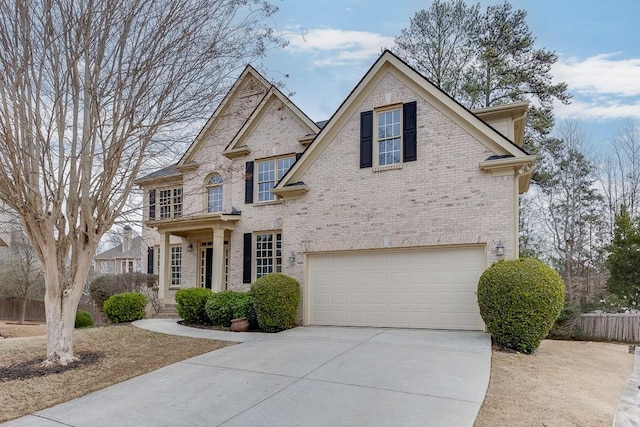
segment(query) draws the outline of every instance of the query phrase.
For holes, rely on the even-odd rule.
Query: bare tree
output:
[[[550,260],[563,277],[566,285],[566,293],[567,301],[574,303],[584,300],[597,289],[597,282],[601,282],[599,274],[603,269],[604,260],[602,248],[606,242],[606,230],[603,218],[604,210],[604,201],[596,186],[596,165],[585,153],[583,145],[587,137],[577,121],[566,121],[561,123],[557,130],[558,138],[549,139],[542,150],[543,160],[539,173],[539,191],[543,208],[539,210],[543,228],[547,237],[552,255]]]
[[[258,0],[165,0],[161,1],[129,0],[16,0],[0,3],[0,198],[18,213],[43,267],[46,287],[47,351],[45,364],[65,364],[76,359],[73,350],[73,331],[76,310],[98,242],[126,207],[135,178],[149,157],[161,155],[174,136],[212,107],[228,87],[229,79],[245,64],[262,56],[267,46],[278,40],[262,22],[276,10],[273,6]]]
[[[402,30],[400,36],[395,38],[394,51],[404,58],[432,81],[435,85],[456,98],[461,99],[465,73],[470,63],[474,58],[475,50],[472,39],[477,30],[480,14],[479,5],[468,6],[463,0],[444,1],[435,0],[428,10],[419,10],[410,20],[410,26]]]
[[[611,234],[613,236],[613,225],[616,214],[620,212],[621,207],[624,206],[631,217],[636,219],[640,214],[640,123],[630,121],[623,124],[614,138],[610,155],[604,160],[601,177],[601,183],[605,197],[607,201]]]

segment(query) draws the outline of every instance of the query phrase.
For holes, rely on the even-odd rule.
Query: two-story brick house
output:
[[[248,289],[252,280],[275,270],[293,276],[303,285],[301,320],[305,324],[465,329],[483,329],[475,294],[478,278],[486,267],[502,257],[513,258],[518,256],[518,195],[527,190],[535,158],[521,149],[527,103],[499,106],[471,112],[446,95],[388,50],[378,59],[331,118],[318,126],[250,66],[244,71],[180,161],[137,181],[146,191],[144,240],[150,243],[146,268],[160,276],[160,298],[171,303],[177,288],[199,286],[213,289]]]

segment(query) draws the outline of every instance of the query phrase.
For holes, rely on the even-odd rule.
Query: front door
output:
[[[199,266],[200,268],[200,286],[204,288],[211,289],[212,287],[213,263],[213,251],[212,242],[201,242]],[[224,262],[225,274],[224,278],[223,289],[226,289],[226,285],[228,277],[229,257],[229,250],[228,243],[225,241],[224,250],[225,260]]]
[[[201,244],[199,265],[200,269],[200,286],[204,288],[211,289],[212,287],[213,255],[213,248],[211,242],[203,242]]]

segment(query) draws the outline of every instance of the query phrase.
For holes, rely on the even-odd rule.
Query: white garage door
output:
[[[476,291],[479,277],[486,268],[485,247],[464,247],[456,248],[367,251],[308,255],[309,292],[308,317],[309,325],[327,325],[482,330],[484,325],[479,314]]]

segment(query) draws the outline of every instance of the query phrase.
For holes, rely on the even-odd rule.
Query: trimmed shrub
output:
[[[498,345],[525,353],[532,353],[549,332],[564,305],[564,284],[557,272],[540,261],[533,258],[522,258],[515,260],[502,260],[495,263],[484,272],[480,278],[478,288],[478,302],[481,315],[489,331]]]
[[[76,314],[75,323],[75,328],[81,328],[93,326],[94,322],[92,317],[90,313],[86,311],[82,310],[77,310]]]
[[[276,332],[294,327],[295,323],[298,306],[300,299],[300,285],[296,280],[286,275],[279,273],[272,273],[261,277],[254,282],[251,287],[251,293],[254,299],[254,305],[257,319],[260,329],[266,332]]]
[[[123,273],[125,274],[105,275],[99,276],[90,282],[89,289],[91,297],[95,304],[99,306],[103,306],[104,302],[110,297],[117,294],[127,292],[140,292],[150,297],[153,289],[157,286],[158,275],[151,275],[143,273]]]
[[[134,292],[128,292],[111,296],[110,298],[106,300],[103,306],[103,312],[111,322],[116,323],[129,322],[145,318],[145,308],[148,302],[148,300],[146,296],[140,293]]]
[[[183,320],[185,324],[201,324],[206,325],[210,324],[209,318],[205,310],[205,305],[207,301],[213,294],[209,289],[203,288],[186,288],[177,291],[175,297],[176,305],[176,309],[179,315]]]
[[[222,291],[211,294],[207,300],[205,306],[205,311],[212,325],[228,327],[231,325],[231,319],[234,319],[233,307],[236,302],[236,292],[232,291]]]
[[[212,325],[229,327],[233,318],[246,317],[252,327],[257,327],[257,321],[253,301],[253,297],[247,292],[223,291],[214,293],[210,296],[205,305],[205,311]]]

